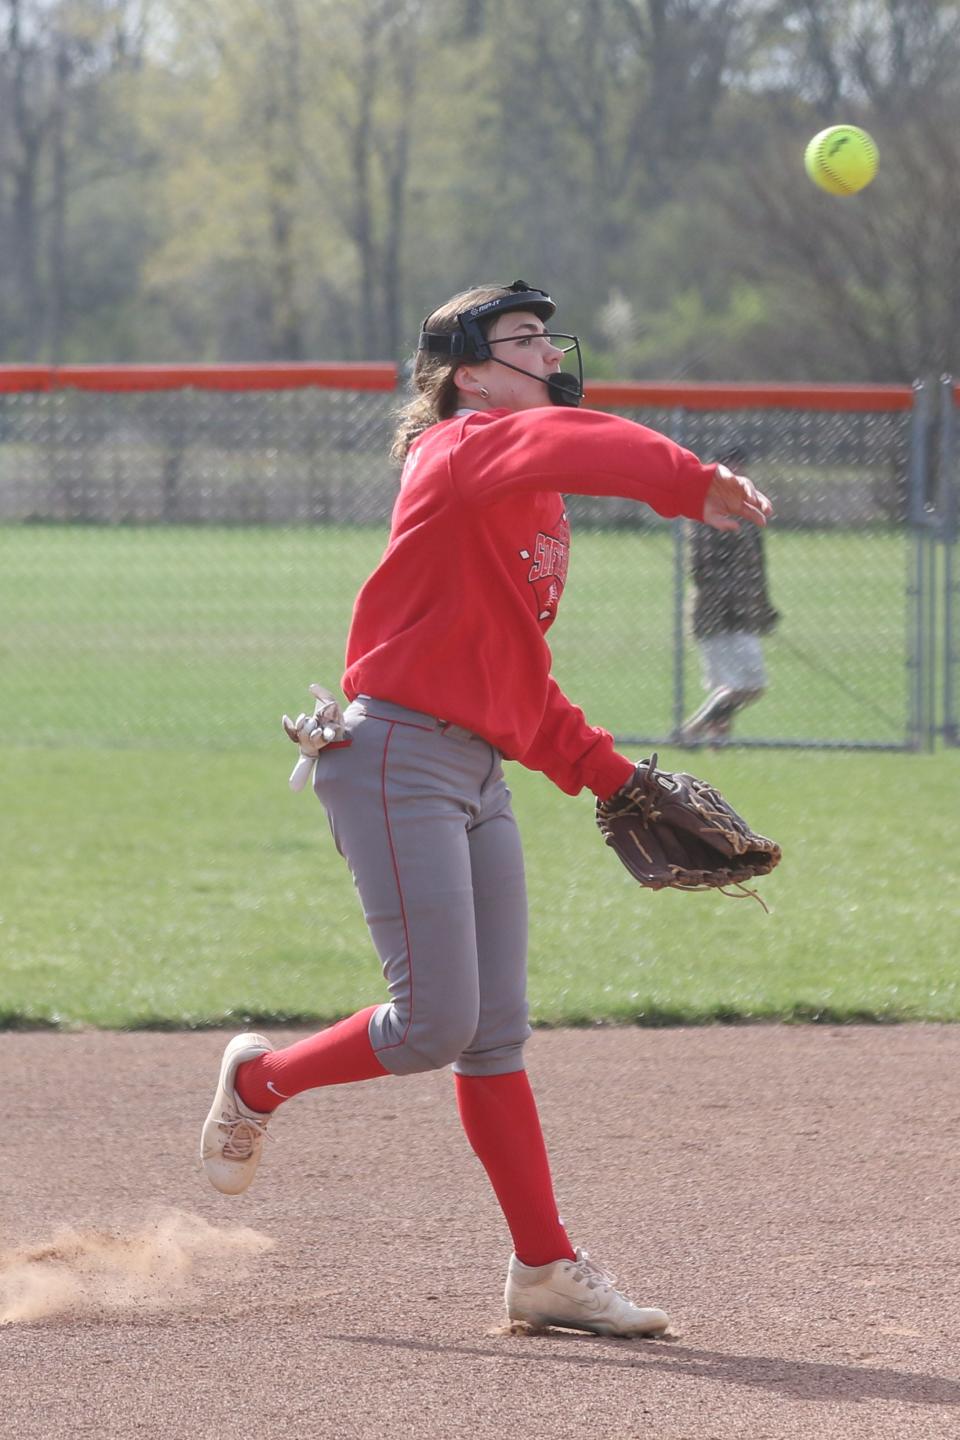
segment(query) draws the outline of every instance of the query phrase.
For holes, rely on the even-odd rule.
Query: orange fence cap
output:
[[[124,365],[26,366],[0,366],[0,392],[78,389],[108,392],[125,391],[149,391],[191,388],[237,391],[316,387],[368,391],[391,391],[397,387],[398,369],[393,363],[340,363],[300,362],[296,363],[240,363],[227,365],[139,364]]]
[[[668,408],[706,410],[778,409],[832,411],[899,411],[912,409],[914,392],[910,385],[772,383],[766,384],[745,382],[723,383],[687,381],[593,382],[585,381],[585,403],[594,407],[641,408]]]
[[[254,362],[229,364],[105,364],[52,367],[40,365],[0,366],[0,392],[42,392],[63,389],[80,389],[105,392],[167,390],[189,388],[232,391],[289,389],[315,387],[353,391],[394,391],[399,385],[398,367],[391,362]],[[914,388],[906,385],[835,384],[664,381],[617,382],[586,381],[586,404],[598,408],[653,408],[705,410],[772,409],[869,412],[911,410]],[[960,404],[960,384],[954,392]]]

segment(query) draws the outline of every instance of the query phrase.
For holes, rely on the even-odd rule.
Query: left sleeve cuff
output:
[[[599,800],[606,800],[631,779],[635,768],[634,763],[614,750],[599,769],[588,776],[587,785]]]

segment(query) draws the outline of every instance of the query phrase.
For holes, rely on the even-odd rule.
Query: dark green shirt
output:
[[[730,631],[742,631],[757,634],[767,634],[777,622],[779,614],[771,604],[767,588],[762,529],[744,522],[737,532],[720,531],[706,525],[692,524],[689,536],[690,569],[694,584],[693,631],[698,639]]]

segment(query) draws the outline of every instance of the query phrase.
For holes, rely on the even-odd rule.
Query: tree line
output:
[[[404,359],[424,313],[460,287],[521,277],[559,297],[561,326],[582,334],[589,375],[608,378],[839,379],[906,381],[960,365],[960,0],[441,0],[0,0],[0,359],[6,362]],[[825,196],[805,178],[802,151],[813,132],[839,122],[865,125],[881,147],[879,177],[856,197]]]

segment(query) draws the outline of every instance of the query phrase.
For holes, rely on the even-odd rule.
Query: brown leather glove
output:
[[[597,801],[596,819],[604,839],[639,883],[651,889],[676,888],[685,890],[720,889],[730,886],[745,890],[744,882],[769,873],[781,860],[781,848],[773,841],[755,833],[714,787],[690,774],[658,771],[657,754],[637,765],[632,779],[606,801]]]

